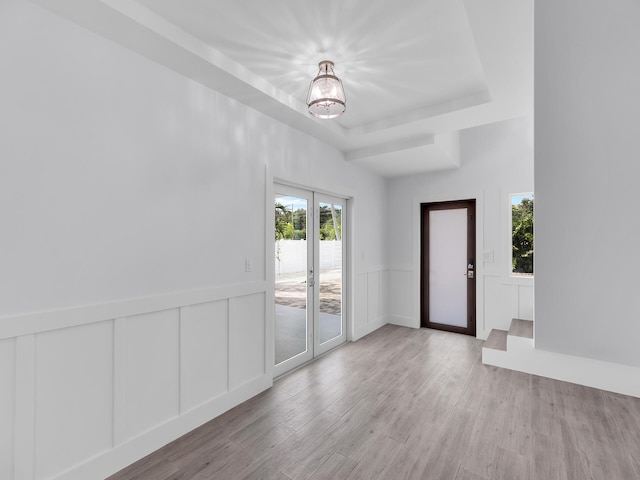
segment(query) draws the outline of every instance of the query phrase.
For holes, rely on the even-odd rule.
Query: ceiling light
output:
[[[330,61],[323,61],[319,63],[319,71],[317,75],[311,82],[307,99],[307,103],[309,112],[312,116],[323,119],[334,118],[343,114],[346,109],[346,98],[341,80],[336,76],[333,69],[334,63]]]

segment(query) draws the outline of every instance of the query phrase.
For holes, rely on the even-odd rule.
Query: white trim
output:
[[[258,293],[266,292],[267,286],[265,281],[216,287],[205,289],[171,293],[94,305],[82,306],[10,316],[0,318],[0,339],[19,337],[25,335],[81,325],[157,311],[165,310],[184,306],[210,302]]]
[[[343,286],[345,294],[343,297],[343,314],[346,315],[345,321],[346,335],[346,342],[352,341],[354,337],[355,307],[355,297],[354,282],[355,274],[354,235],[355,229],[353,228],[354,214],[353,215],[355,199],[352,196],[345,198],[345,211],[343,214],[346,221],[343,226]]]
[[[417,328],[414,323],[414,319],[411,317],[394,315],[390,315],[387,320],[387,323],[395,325],[400,326],[411,328]]]
[[[357,332],[357,336],[352,340],[355,341],[359,340],[362,338],[372,333],[387,324],[387,318],[380,318],[382,319],[376,322],[369,323],[361,327],[362,332]]]
[[[317,279],[316,252],[314,241],[309,239],[316,239],[316,222],[317,212],[315,198],[313,190],[276,182],[273,185],[274,196],[269,201],[269,205],[273,206],[276,195],[290,196],[306,200],[307,204],[306,236],[307,240],[306,247],[306,260],[305,275],[309,277],[309,268],[316,272],[313,277]],[[315,357],[314,340],[317,328],[316,323],[315,307],[316,301],[315,288],[307,288],[306,313],[307,348],[303,351],[273,366],[273,378],[279,377],[288,372],[310,361]],[[274,273],[269,282],[274,288],[273,308],[275,309],[275,235],[271,237],[269,247],[274,253]],[[265,224],[270,225],[274,224],[269,220],[274,215],[273,210],[268,214]],[[275,364],[275,310],[274,313],[274,336],[273,343]]]
[[[265,257],[265,264],[264,268],[266,289],[265,294],[265,365],[266,373],[269,378],[274,378],[275,358],[275,286],[274,282],[275,274],[275,243],[273,222],[275,190],[274,185],[274,180],[269,165],[265,165],[265,244],[266,248]]]
[[[231,341],[230,337],[231,331],[231,309],[230,305],[231,303],[230,298],[225,300],[226,306],[226,329],[227,335],[226,350],[227,354],[226,363],[227,367],[226,374],[226,392],[229,392],[231,389],[231,376],[230,367],[232,362],[231,355]],[[266,352],[266,345],[265,350]]]
[[[234,299],[265,292],[265,281],[246,284],[125,301],[121,301],[106,305],[95,305],[6,318],[3,334],[8,336],[14,330],[27,333],[18,333],[15,338],[15,395],[14,478],[24,480],[33,480],[36,472],[36,420],[37,333],[109,320],[113,330],[113,416],[111,448],[78,464],[70,466],[67,471],[54,475],[51,480],[66,479],[105,478],[187,432],[266,389],[272,385],[272,375],[267,365],[257,377],[196,407],[158,424],[134,438],[128,438],[127,425],[127,393],[126,389],[127,357],[126,353],[127,339],[126,318],[137,314],[154,312],[207,302]],[[14,324],[24,318],[29,324],[19,330]],[[179,384],[180,396],[184,386]],[[231,313],[226,316],[229,323]],[[227,383],[229,379],[229,372],[227,368]]]
[[[505,230],[506,247],[503,253],[506,258],[506,275],[511,278],[518,278],[518,275],[513,275],[512,266],[513,257],[512,246],[512,232],[513,228],[512,219],[512,197],[517,196],[527,196],[529,195],[534,196],[534,191],[522,193],[507,193],[508,198],[507,207],[505,210],[507,222],[506,220],[507,227]],[[535,228],[535,202],[534,204],[534,230]],[[535,253],[535,242],[534,244],[534,255]],[[532,280],[535,275],[531,275]]]
[[[640,368],[636,367],[552,352],[533,348],[531,340],[527,346],[510,343],[507,351],[501,351],[483,348],[482,360],[485,364],[568,382],[640,398]]]
[[[502,283],[505,285],[510,285],[525,286],[534,287],[534,276],[527,277],[523,277],[510,275],[508,277],[504,278]]]
[[[35,415],[36,393],[36,348],[35,335],[26,335],[16,339],[15,348],[16,361],[15,386],[15,414],[14,437],[14,474],[16,480],[32,480],[35,476]]]
[[[534,277],[532,276],[501,275],[497,274],[485,274],[484,278],[492,278],[501,279],[501,284],[506,285],[527,286],[534,287]]]
[[[356,275],[363,275],[373,273],[388,271],[390,270],[389,268],[383,265],[372,265],[374,266],[369,266],[362,268],[356,272]]]
[[[386,267],[386,270],[390,271],[407,272],[414,272],[415,268],[411,265],[393,265]]]
[[[476,334],[476,338],[486,338],[486,328],[484,316],[484,264],[481,260],[484,249],[484,190],[473,190],[452,193],[420,194],[414,197],[412,217],[413,229],[413,258],[418,266],[420,259],[421,221],[421,204],[472,199],[476,200]],[[420,267],[412,268],[413,276],[413,320],[409,327],[420,328]]]
[[[349,200],[356,197],[353,193],[342,193],[318,188],[308,185],[302,184],[279,177],[271,177],[271,181],[272,185],[277,184],[287,187],[304,191],[308,191],[316,193],[340,198],[345,200]]]
[[[348,199],[341,197],[315,192],[313,194],[315,215],[314,220],[314,270],[318,279],[317,286],[314,290],[314,359],[344,343],[347,341],[347,314],[348,310],[346,290],[346,283],[348,258],[345,248],[342,252],[342,301],[341,310],[342,334],[329,340],[322,344],[319,342],[320,320],[320,313],[319,309],[320,303],[320,249],[318,248],[319,232],[320,228],[319,221],[319,207],[320,203],[334,203],[342,206],[341,220],[342,238],[342,246],[349,241],[348,210]]]
[[[161,424],[154,428],[145,432],[110,450],[87,460],[52,478],[52,480],[85,480],[89,478],[105,478],[194,429],[265,390],[273,385],[272,379],[265,373],[232,390],[189,410],[184,414]],[[16,478],[33,478],[29,477],[16,476]]]
[[[183,328],[183,309],[178,307],[177,312],[178,317],[177,328],[177,334],[178,356],[177,354],[178,366],[177,370],[178,378],[178,387],[177,398],[179,415],[183,415],[187,409],[185,409],[185,395],[186,387],[184,365],[184,353],[186,350],[183,340],[185,336]],[[229,337],[227,334],[227,342]],[[229,318],[227,314],[227,321]],[[227,368],[227,375],[229,371]]]
[[[113,432],[113,448],[127,441],[127,421],[126,414],[127,410],[126,399],[126,381],[127,357],[126,350],[127,346],[126,329],[126,318],[118,318],[113,321],[114,332],[113,337]]]

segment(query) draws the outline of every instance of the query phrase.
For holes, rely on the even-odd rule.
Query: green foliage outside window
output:
[[[292,211],[292,208],[277,202],[275,205],[275,240],[306,240],[306,227],[307,213],[305,209],[301,208]],[[320,221],[320,229],[319,234],[321,240],[342,240],[342,221],[341,217],[342,209],[336,208],[332,205],[321,205],[319,209]]]
[[[322,204],[319,209],[320,219],[320,240],[342,240],[342,235],[341,227],[342,225],[341,216],[342,210],[337,208],[333,205]]]
[[[533,195],[523,197],[520,203],[516,204],[512,204],[512,273],[533,275],[534,247],[534,204]]]
[[[292,212],[292,209],[280,203],[275,203],[275,240],[277,241],[283,239],[306,240],[306,210],[302,209],[298,209]]]

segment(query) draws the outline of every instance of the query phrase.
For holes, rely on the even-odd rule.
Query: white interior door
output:
[[[274,375],[279,376],[346,341],[346,321],[344,313],[344,280],[345,264],[344,245],[346,203],[344,199],[320,194],[305,190],[281,185],[275,185],[275,326],[275,364]]]

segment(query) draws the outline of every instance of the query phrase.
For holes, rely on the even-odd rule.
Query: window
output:
[[[512,235],[512,240],[511,271],[512,275],[532,276],[534,264],[534,199],[533,194],[519,194],[511,195]]]

